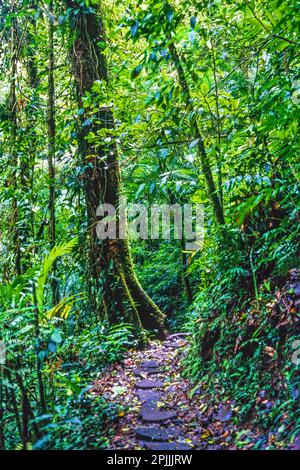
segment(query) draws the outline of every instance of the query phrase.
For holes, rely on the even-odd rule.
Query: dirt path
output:
[[[215,449],[234,448],[231,444],[234,428],[232,424],[227,423],[226,412],[215,409],[204,402],[199,390],[192,391],[191,384],[181,376],[180,369],[180,360],[185,351],[186,339],[178,335],[172,335],[164,342],[153,341],[148,349],[141,351],[129,351],[123,363],[114,367],[94,385],[94,393],[100,393],[111,401],[120,405],[122,409],[112,431],[113,437],[109,445],[109,449],[123,449],[138,450],[142,449],[163,450]]]

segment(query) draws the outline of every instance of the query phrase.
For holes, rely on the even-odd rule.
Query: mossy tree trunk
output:
[[[97,295],[102,289],[103,295],[101,303],[102,315],[106,315],[111,320],[118,320],[118,311],[128,322],[129,318],[137,325],[156,332],[158,336],[164,336],[164,315],[143,289],[136,276],[130,251],[128,239],[98,240],[96,234],[97,217],[96,212],[100,203],[112,204],[118,212],[119,198],[121,191],[121,176],[117,148],[114,138],[115,125],[112,110],[108,107],[102,107],[90,118],[91,110],[87,109],[81,114],[81,126],[78,132],[78,140],[81,163],[85,168],[82,178],[86,202],[89,228],[89,260],[92,277],[97,289]],[[108,74],[106,60],[103,50],[106,41],[104,25],[99,11],[95,11],[96,5],[91,8],[82,7],[77,2],[66,0],[70,15],[70,25],[73,36],[72,47],[72,60],[77,90],[79,107],[83,109],[82,101],[85,94],[92,92],[92,86],[96,80],[108,84]],[[104,130],[110,137],[110,142],[96,145],[88,141],[87,137],[91,132],[96,133]],[[127,304],[131,313],[130,318],[124,314]],[[117,234],[119,222],[117,216]]]

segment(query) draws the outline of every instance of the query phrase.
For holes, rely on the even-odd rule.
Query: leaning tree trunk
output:
[[[225,222],[222,204],[217,192],[210,165],[209,158],[207,154],[202,136],[196,118],[192,122],[191,126],[194,136],[197,141],[197,148],[201,163],[202,171],[206,182],[207,192],[211,202],[216,221],[222,226]],[[183,67],[174,42],[170,42],[169,46],[169,52],[177,72],[178,80],[182,90],[186,105],[187,110],[194,113],[194,109],[187,80],[186,79]]]
[[[159,336],[164,336],[164,315],[142,288],[136,276],[130,251],[128,239],[118,239],[101,241],[97,240],[96,233],[97,218],[96,211],[100,203],[107,203],[112,205],[118,210],[121,187],[121,177],[116,144],[114,140],[115,125],[112,110],[107,107],[102,107],[91,117],[91,110],[86,108],[81,118],[81,126],[78,136],[79,147],[82,163],[86,168],[83,177],[83,181],[90,231],[90,260],[93,278],[104,291],[102,306],[110,318],[117,319],[115,312],[116,308],[121,310],[123,305],[129,304],[133,322],[148,329],[156,331]],[[73,31],[72,58],[80,108],[83,108],[82,99],[86,92],[92,93],[92,87],[96,79],[107,84],[108,80],[106,59],[103,50],[105,43],[105,34],[103,22],[99,13],[94,10],[81,7],[77,2],[66,0],[70,12],[74,11],[74,15],[70,14],[70,24]],[[92,131],[95,135],[104,129],[110,137],[110,143],[96,145],[90,143],[86,137]],[[113,276],[108,270],[113,261]],[[103,278],[107,278],[104,286]]]

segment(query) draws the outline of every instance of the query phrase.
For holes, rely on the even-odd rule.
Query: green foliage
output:
[[[242,426],[251,419],[264,433],[271,428],[281,446],[285,446],[298,433],[300,422],[299,411],[295,402],[300,385],[299,365],[292,363],[292,344],[299,336],[299,318],[293,280],[287,282],[290,276],[299,266],[299,229],[294,205],[285,192],[285,199],[291,202],[284,205],[284,217],[274,225],[267,220],[272,220],[272,204],[254,209],[242,233],[234,228],[230,233],[230,238],[224,246],[217,233],[212,232],[203,254],[193,265],[193,269],[200,270],[201,278],[200,290],[191,309],[186,315],[186,329],[194,332],[193,342],[185,363],[186,373],[200,388],[205,389],[211,403],[224,403],[228,400],[232,401],[235,411],[234,422]],[[264,211],[264,220],[269,229],[262,233],[261,211]],[[268,445],[267,440],[264,436],[256,444],[258,448]],[[299,286],[299,274],[295,285]]]
[[[24,386],[31,411],[29,422],[27,448],[46,449],[51,448],[90,449],[107,445],[106,427],[120,412],[112,403],[108,403],[102,398],[90,394],[91,383],[107,365],[121,359],[127,348],[133,344],[132,327],[126,324],[110,325],[105,322],[97,322],[92,328],[90,320],[85,327],[87,320],[71,308],[80,304],[80,298],[69,298],[61,300],[58,305],[47,311],[47,296],[47,276],[54,261],[60,256],[68,256],[76,245],[76,240],[54,247],[39,265],[18,278],[11,284],[2,284],[0,290],[0,322],[1,340],[6,344],[6,364],[2,367],[3,379],[1,386],[11,394],[11,399],[22,403],[22,390]],[[18,427],[20,417],[17,409],[4,407],[3,425],[6,430],[6,443],[9,448],[16,448],[22,444],[22,434]],[[41,373],[47,399],[47,409],[44,414],[38,411],[38,382],[35,369],[37,357],[40,361]],[[32,293],[32,281],[29,276],[36,274],[36,298]],[[68,316],[62,313],[68,305]],[[36,329],[37,317],[39,322],[39,333]],[[39,303],[34,303],[35,297]]]
[[[69,254],[76,245],[78,240],[75,240],[55,246],[50,252],[44,259],[42,264],[41,273],[38,278],[37,283],[35,294],[36,296],[37,306],[40,310],[43,308],[44,292],[46,281],[50,271],[57,258],[64,255]]]
[[[100,397],[93,397],[86,392],[74,397],[65,397],[61,405],[56,405],[54,414],[50,416],[40,417],[41,421],[51,419],[51,424],[42,426],[45,436],[35,443],[34,448],[36,450],[56,449],[57,450],[94,450],[108,447],[109,439],[111,434],[108,430],[112,422],[117,418],[119,410],[114,404],[109,404]]]
[[[132,251],[135,262],[139,270],[139,277],[143,285],[147,286],[147,289],[152,298],[166,315],[169,327],[175,331],[179,331],[182,326],[184,314],[188,305],[187,303],[182,280],[183,270],[181,260],[181,248],[178,242],[176,249],[167,241],[163,242],[147,241],[143,243],[139,242],[134,242]],[[196,276],[192,276],[192,282],[195,281]]]

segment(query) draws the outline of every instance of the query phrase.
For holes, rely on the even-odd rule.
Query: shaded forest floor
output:
[[[174,450],[205,449],[209,450],[224,449],[236,449],[236,436],[239,431],[234,423],[234,406],[230,403],[225,403],[221,406],[211,406],[204,390],[193,388],[190,382],[182,377],[180,362],[185,353],[187,342],[180,334],[169,336],[165,342],[153,341],[147,349],[140,351],[130,350],[122,363],[113,366],[94,384],[93,393],[100,394],[120,407],[119,417],[110,430],[110,449],[121,449],[138,450],[142,449],[163,450]],[[258,435],[255,431],[248,429],[246,435],[252,437],[243,448],[251,448],[255,445]]]

